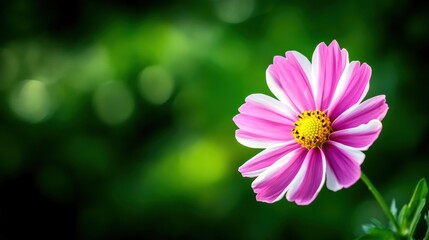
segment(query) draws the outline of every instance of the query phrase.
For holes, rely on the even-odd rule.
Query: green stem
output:
[[[400,229],[400,228],[395,218],[388,208],[388,206],[381,195],[375,187],[368,178],[362,171],[361,173],[361,177],[362,181],[366,184],[370,192],[372,193],[379,204],[388,218],[393,224],[397,231],[398,233]]]
[[[427,216],[426,214],[425,217],[424,217],[427,223],[427,230],[424,238],[422,239],[425,240],[429,240],[429,218],[428,220],[429,216],[429,211]]]

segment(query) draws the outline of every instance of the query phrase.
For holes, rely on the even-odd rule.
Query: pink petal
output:
[[[314,110],[315,108],[314,97],[310,83],[311,73],[311,65],[307,58],[298,52],[290,51],[286,53],[286,58],[278,56],[274,57],[274,63],[267,68],[267,83],[270,89],[276,96],[280,100],[286,104],[298,114],[307,110]]]
[[[360,103],[366,95],[369,88],[369,82],[371,75],[371,68],[365,63],[361,65],[359,62],[353,62],[349,65],[348,65],[341,78],[337,88],[336,93],[332,102],[329,108],[329,116],[331,119],[335,119],[342,113],[351,107],[355,105]]]
[[[327,164],[327,188],[333,191],[337,191],[343,188],[347,188],[354,184],[360,177],[361,172],[360,169],[360,164],[364,161],[365,156],[362,152],[358,150],[341,144],[333,141],[329,141],[324,144],[322,148],[326,158]]]
[[[361,150],[367,150],[373,143],[378,137],[380,133],[382,128],[382,123],[378,120],[372,120],[367,124],[363,124],[358,126],[358,127],[347,129],[336,131],[329,136],[330,140]]]
[[[246,103],[239,108],[240,114],[237,115],[232,119],[239,128],[236,132],[236,139],[242,144],[249,147],[260,148],[265,148],[277,146],[293,139],[291,132],[293,128],[293,120],[287,106],[276,100],[268,96],[261,94],[254,94],[246,98]]]
[[[259,117],[263,119],[270,120],[274,122],[293,124],[296,119],[296,115],[288,106],[277,100],[269,96],[262,94],[251,94],[245,99],[245,103],[239,108],[239,112],[243,114],[255,117]]]
[[[370,121],[374,119],[382,120],[386,114],[388,109],[384,95],[380,95],[369,99],[356,106],[352,107],[346,111],[337,118],[336,118],[332,124],[334,131],[337,130],[352,128],[356,127],[362,124],[366,124]]]
[[[255,177],[262,173],[266,169],[272,165],[281,158],[290,152],[296,149],[302,147],[294,140],[289,142],[285,145],[280,146],[266,149],[255,156],[242,165],[239,170],[244,177]]]
[[[294,181],[291,185],[290,189],[287,194],[287,199],[290,201],[295,201],[299,205],[307,205],[311,203],[315,198],[320,191],[325,181],[326,163],[324,156],[322,152],[319,148],[312,148],[308,153],[304,161],[302,169],[302,174],[298,174]],[[297,177],[300,175],[301,177]]]
[[[321,109],[323,110],[328,108],[334,95],[337,85],[343,73],[345,68],[348,63],[348,52],[344,49],[341,50],[337,42],[335,40],[328,46],[324,43],[320,43],[316,48],[313,54],[312,63],[312,74],[313,78],[311,83],[315,97],[315,101],[317,109]]]
[[[272,203],[281,199],[289,188],[289,186],[298,173],[302,167],[305,158],[307,154],[308,150],[304,148],[299,148],[291,152],[290,152],[282,158],[276,162],[270,167],[263,172],[256,178],[252,184],[252,188],[256,194],[256,199],[263,202]]]
[[[241,144],[248,147],[253,148],[257,148],[261,149],[265,148],[269,148],[282,145],[286,141],[280,140],[271,139],[268,137],[259,135],[244,131],[240,129],[235,131],[235,136],[237,141]]]
[[[233,120],[241,130],[261,136],[265,136],[269,140],[273,140],[286,141],[292,138],[291,131],[293,127],[289,124],[280,123],[269,120],[259,117],[254,117],[249,115],[241,114],[237,114],[233,119]]]

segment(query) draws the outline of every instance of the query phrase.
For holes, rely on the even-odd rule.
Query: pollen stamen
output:
[[[298,115],[298,120],[294,122],[295,127],[292,131],[292,134],[297,142],[305,148],[310,149],[316,147],[320,147],[324,142],[328,140],[329,136],[332,131],[330,119],[329,119],[324,111],[317,110],[315,111],[306,111]]]

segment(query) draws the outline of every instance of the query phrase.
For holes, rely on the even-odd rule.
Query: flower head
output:
[[[334,191],[350,187],[360,178],[360,166],[366,156],[361,152],[367,150],[378,137],[382,128],[381,121],[387,113],[388,107],[383,94],[361,102],[368,92],[371,69],[367,64],[356,61],[348,62],[348,52],[341,48],[335,40],[328,46],[321,42],[314,51],[311,62],[303,55],[295,51],[286,51],[286,57],[275,56],[273,64],[269,66],[266,72],[267,84],[277,99],[263,94],[253,94],[247,97],[244,104],[238,109],[240,113],[232,119],[239,128],[236,132],[236,139],[246,147],[265,149],[238,168],[244,177],[256,177],[252,184],[257,200],[269,203],[277,201],[284,197],[300,206],[312,203],[326,181],[327,188]]]

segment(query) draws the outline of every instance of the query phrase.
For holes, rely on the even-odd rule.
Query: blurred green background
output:
[[[367,153],[362,168],[389,202],[394,197],[400,206],[407,201],[420,177],[429,177],[429,162],[428,59],[429,23],[428,4],[409,1],[273,1],[251,0],[173,1],[65,0],[15,0],[0,2],[0,239],[25,239],[41,237],[47,239],[351,239],[362,234],[361,225],[375,217],[385,220],[377,204],[361,181],[348,189],[334,193],[324,187],[316,200],[309,206],[301,207],[283,200],[271,205],[257,202],[250,186],[252,179],[242,178],[236,169],[259,151],[238,145],[234,137],[235,126],[231,120],[248,94],[260,92],[271,95],[265,83],[265,71],[275,55],[283,55],[286,50],[297,50],[310,58],[317,44],[337,39],[342,47],[347,48],[351,60],[366,62],[373,68],[369,97],[385,93],[390,108],[380,138]],[[416,236],[422,236],[426,227],[421,223]]]

